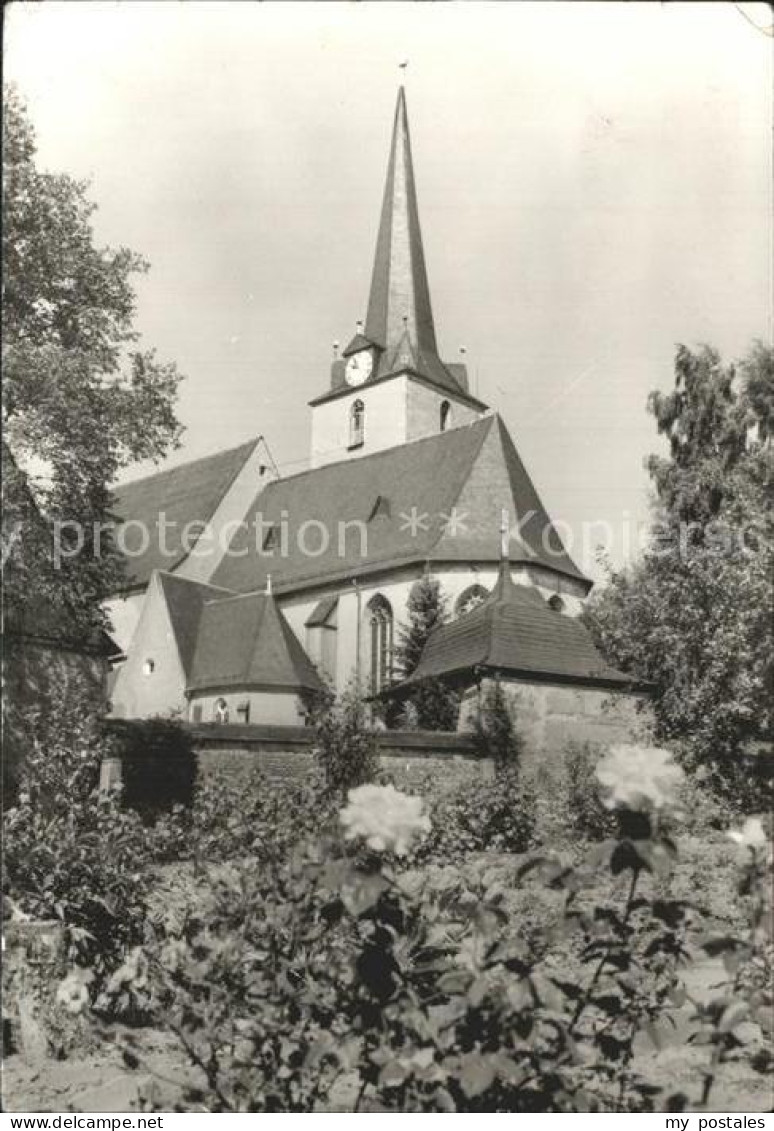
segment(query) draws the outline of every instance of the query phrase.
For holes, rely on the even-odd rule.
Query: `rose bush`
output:
[[[760,1041],[747,1048],[742,1019],[760,1031],[768,998],[759,973],[770,939],[765,883],[771,855],[756,824],[740,831],[737,850],[743,854],[750,929],[704,940],[707,953],[724,954],[731,975],[718,1000],[695,1007],[696,1036],[710,1046],[709,1083],[702,1095],[665,1094],[636,1068],[635,1045],[675,1006],[688,1000],[680,965],[688,959],[689,903],[662,890],[677,852],[663,820],[677,803],[679,779],[667,757],[620,750],[599,772],[616,817],[617,834],[595,847],[583,867],[541,854],[513,861],[507,874],[483,860],[474,868],[443,867],[395,868],[395,854],[430,839],[422,803],[383,786],[353,791],[341,814],[341,826],[258,868],[238,864],[218,877],[206,919],[189,918],[178,933],[150,948],[142,971],[159,1017],[176,1033],[199,1078],[179,1102],[183,1110],[195,1103],[216,1111],[314,1111],[334,1102],[339,1110],[412,1111],[588,1111],[673,1110],[711,1101],[711,1079],[725,1056],[745,1054],[753,1070],[765,1068]],[[551,946],[524,937],[510,897],[513,885],[528,893],[530,883],[556,894],[559,906],[551,908]],[[590,890],[584,867],[598,877]]]

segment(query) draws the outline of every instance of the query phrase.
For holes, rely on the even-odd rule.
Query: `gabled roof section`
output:
[[[254,504],[212,580],[230,590],[248,592],[264,587],[268,572],[277,591],[287,593],[388,568],[430,561],[500,561],[500,511],[505,507],[513,515],[537,497],[521,463],[510,456],[502,437],[508,433],[494,414],[467,425],[353,460],[331,464],[268,484]],[[514,560],[539,564],[587,583],[566,553],[555,558],[543,550],[539,529],[550,522],[538,499],[538,511],[530,519],[532,546],[512,543]],[[285,523],[287,538],[271,553],[261,553],[256,531],[260,521],[264,525]],[[390,514],[381,514],[378,522],[367,522],[378,496],[389,499]],[[312,520],[317,529],[300,533],[300,528]],[[462,522],[453,523],[455,510]]]
[[[257,437],[239,446],[115,487],[112,511],[119,520],[140,524],[127,531],[125,542],[127,549],[126,588],[144,585],[154,570],[169,571],[179,566],[193,547],[184,545],[184,538],[191,538],[191,523],[206,524],[212,519],[221,501],[261,440]],[[160,515],[166,526],[163,540],[159,535]],[[147,549],[140,553],[144,541],[143,530],[149,534]]]
[[[438,627],[429,637],[417,669],[403,686],[409,686],[429,678],[470,675],[475,669],[613,689],[636,689],[632,678],[611,667],[597,650],[585,626],[580,621],[551,610],[536,588],[513,584],[509,562],[502,562],[497,584],[488,598],[472,611],[453,622]]]
[[[435,548],[440,557],[492,558],[503,508],[507,509],[511,525],[510,554],[512,561],[543,566],[578,580],[591,587],[566,550],[550,519],[502,419],[495,415],[479,456],[456,503],[457,511],[464,517],[466,537],[446,536]]]
[[[252,593],[247,595],[206,602],[203,608],[188,686],[189,692],[230,688],[323,691],[324,686],[314,667],[270,593]]]

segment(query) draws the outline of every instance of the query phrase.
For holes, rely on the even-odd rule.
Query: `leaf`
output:
[[[404,1082],[408,1075],[407,1069],[403,1066],[399,1060],[395,1059],[390,1061],[384,1065],[379,1074],[379,1086],[387,1088],[398,1087]]]
[[[122,1048],[122,1058],[127,1067],[132,1070],[136,1070],[140,1065],[140,1060],[134,1053],[127,1048]]]
[[[740,940],[733,936],[729,935],[718,935],[711,936],[700,943],[702,949],[706,952],[708,956],[713,957],[740,949],[743,945]]]
[[[617,844],[610,859],[610,868],[613,875],[617,875],[624,871],[630,870],[636,872],[642,871],[643,867],[649,869],[649,864],[643,858],[632,842],[627,840]]]
[[[531,872],[538,868],[540,868],[547,864],[553,863],[549,857],[538,855],[531,857],[519,866],[514,873],[517,880],[522,880]]]
[[[496,1078],[496,1073],[490,1062],[479,1054],[471,1054],[465,1057],[460,1080],[460,1084],[467,1098],[473,1098],[480,1095],[490,1087]]]
[[[720,1033],[730,1033],[736,1026],[749,1017],[750,1010],[748,1003],[740,1001],[735,1001],[728,1005],[721,1015],[717,1028]]]
[[[346,881],[341,890],[341,898],[349,913],[356,917],[362,916],[374,906],[388,886],[387,880],[382,876],[378,874],[366,876],[355,874]]]
[[[474,977],[469,971],[461,970],[451,970],[442,975],[438,982],[438,987],[443,993],[448,995],[465,994]]]
[[[476,978],[467,991],[467,997],[469,1003],[475,1010],[482,1004],[489,990],[490,986],[489,979],[483,975]]]

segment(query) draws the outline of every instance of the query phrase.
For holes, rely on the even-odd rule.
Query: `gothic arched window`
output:
[[[363,401],[359,399],[352,404],[350,411],[349,447],[355,447],[364,444],[365,409]]]
[[[393,638],[393,614],[391,604],[380,593],[369,601],[367,608],[367,616],[370,632],[370,659],[371,693],[376,694],[390,684],[391,677]]]
[[[484,601],[488,595],[488,590],[479,584],[474,584],[465,589],[458,598],[455,605],[455,612],[458,617],[470,612]]]
[[[440,406],[440,429],[443,433],[448,427],[451,419],[451,405],[448,400],[444,400]]]

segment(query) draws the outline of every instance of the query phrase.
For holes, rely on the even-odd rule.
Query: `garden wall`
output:
[[[192,724],[188,727],[197,753],[200,771],[205,774],[216,773],[242,774],[248,768],[257,767],[270,778],[290,780],[302,778],[312,772],[314,732],[311,728],[289,727]],[[431,775],[450,787],[493,775],[493,766],[489,760],[481,760],[475,755],[471,735],[409,731],[382,731],[375,734],[382,766],[398,785],[410,786]]]

